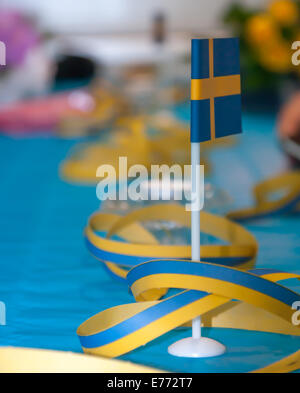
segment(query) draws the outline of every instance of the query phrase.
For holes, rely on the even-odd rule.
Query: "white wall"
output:
[[[44,27],[53,31],[72,32],[108,32],[131,31],[141,31],[148,30],[150,25],[151,15],[157,11],[165,11],[168,16],[168,24],[170,28],[176,30],[185,29],[201,31],[217,27],[219,24],[220,16],[226,6],[232,2],[232,0],[1,0],[0,5],[17,6],[29,12],[33,12],[38,18],[40,24]],[[245,3],[252,5],[262,5],[267,0],[239,0]]]

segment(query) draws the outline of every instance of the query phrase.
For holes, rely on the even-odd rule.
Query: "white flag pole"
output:
[[[201,232],[200,225],[200,209],[192,209],[191,214],[191,257],[193,261],[200,261],[200,236]],[[192,190],[191,195],[194,195],[198,190],[197,181],[199,185],[200,179],[197,179],[197,174],[201,173],[196,169],[200,167],[200,143],[191,142],[191,178]],[[192,321],[192,337],[195,339],[199,339],[201,336],[201,319],[202,318],[198,317]]]
[[[171,355],[182,357],[200,358],[213,357],[221,355],[226,351],[225,346],[217,341],[206,337],[203,337],[201,332],[202,328],[201,323],[201,317],[199,316],[192,321],[192,337],[188,337],[178,341],[169,346],[168,351]],[[200,208],[200,194],[203,190],[200,190],[200,184],[204,184],[200,180],[201,173],[200,168],[200,143],[196,142],[191,142],[191,192],[192,200],[194,200],[196,195],[199,206],[195,205],[191,209],[191,257],[192,261],[200,261],[201,253],[201,244],[200,239],[201,231]]]

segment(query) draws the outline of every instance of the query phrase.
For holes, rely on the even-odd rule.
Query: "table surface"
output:
[[[1,183],[0,204],[1,227],[0,234],[0,301],[5,302],[7,315],[6,326],[0,326],[0,345],[6,345],[82,352],[76,333],[77,327],[90,316],[109,307],[134,301],[123,284],[113,280],[104,270],[99,262],[92,257],[85,248],[82,232],[88,216],[99,207],[99,202],[96,198],[95,187],[83,187],[67,184],[59,178],[58,171],[59,165],[77,141],[63,140],[51,136],[17,139],[0,136],[0,179]],[[203,330],[205,335],[222,341],[227,347],[227,353],[220,358],[202,359],[183,359],[170,356],[167,352],[168,345],[190,333],[185,330],[173,331],[122,357],[127,360],[172,371],[191,372],[245,372],[272,363],[300,348],[300,338],[275,334],[216,328]],[[236,207],[246,206],[252,203],[251,188],[257,182],[281,171],[288,165],[277,144],[274,132],[275,116],[264,114],[245,114],[243,119],[244,133],[234,146],[215,149],[210,156],[213,170],[209,180],[228,192],[233,199]],[[258,267],[276,268],[300,274],[300,217],[286,216],[253,221],[247,227],[257,238],[259,244]],[[300,293],[300,283],[296,280],[288,280],[284,284]],[[180,108],[177,113],[185,118],[188,114],[186,108]]]

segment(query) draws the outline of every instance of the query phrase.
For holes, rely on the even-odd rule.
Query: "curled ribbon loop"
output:
[[[300,171],[293,171],[275,177],[262,182],[254,187],[253,192],[255,203],[254,207],[244,209],[231,212],[226,216],[229,218],[236,221],[243,221],[251,219],[262,218],[290,212],[300,212]]]
[[[268,269],[255,269],[248,272],[220,265],[201,262],[189,262],[182,260],[157,260],[143,263],[130,270],[127,277],[131,290],[138,303],[122,305],[101,312],[83,323],[78,329],[77,333],[84,352],[105,357],[115,357],[120,356],[145,344],[169,331],[186,323],[199,315],[204,316],[204,326],[230,327],[231,316],[235,311],[236,304],[247,305],[261,311],[262,318],[257,319],[253,313],[244,315],[238,328],[249,329],[249,319],[255,320],[257,330],[273,332],[278,330],[277,321],[283,322],[280,328],[286,334],[300,335],[300,329],[291,325],[292,305],[295,301],[300,301],[300,295],[280,285],[276,281],[300,276]],[[150,298],[154,291],[162,288],[176,288],[184,291],[160,301],[142,301]],[[222,325],[222,317],[215,322],[211,312],[217,316],[225,305],[227,306],[227,322]],[[297,368],[300,362],[300,355],[298,361]]]
[[[173,221],[185,227],[190,227],[190,216],[183,206],[176,204],[159,204],[136,210],[124,217],[116,215],[97,212],[90,219],[85,231],[86,243],[89,250],[96,258],[102,261],[110,272],[116,277],[125,281],[128,269],[141,263],[155,259],[191,259],[191,247],[187,245],[160,245],[155,236],[142,226],[141,222],[155,220]],[[257,244],[254,236],[241,226],[224,218],[201,211],[201,219],[202,231],[222,240],[228,244],[220,245],[201,245],[201,253],[203,260],[228,266],[237,266],[242,269],[248,269],[254,265],[257,251]],[[100,236],[98,232],[106,232],[106,237]],[[127,242],[116,240],[115,236]]]
[[[77,334],[85,353],[112,358],[123,355],[180,326],[187,324],[196,316],[201,315],[204,326],[233,328],[296,335],[300,335],[300,328],[291,324],[293,302],[300,300],[300,295],[280,285],[278,281],[289,278],[299,278],[299,275],[268,269],[259,269],[247,270],[254,266],[257,250],[257,244],[254,237],[244,228],[228,219],[201,212],[202,231],[223,240],[227,244],[217,245],[205,245],[201,247],[201,254],[204,262],[195,262],[190,260],[191,254],[190,245],[161,245],[155,237],[141,223],[150,220],[174,221],[186,227],[190,226],[190,218],[183,206],[175,204],[163,204],[136,210],[123,217],[116,215],[97,212],[90,218],[85,232],[87,247],[95,257],[102,261],[113,275],[127,282],[137,302],[114,307],[103,311],[84,322],[78,329]],[[269,367],[273,370],[294,370],[300,367],[300,351],[290,356]],[[175,295],[159,300],[170,288],[176,289],[180,292]],[[99,232],[106,232],[106,237],[100,236]]]

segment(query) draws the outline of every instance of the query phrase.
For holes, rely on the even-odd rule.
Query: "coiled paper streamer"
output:
[[[137,210],[124,217],[98,212],[91,217],[85,232],[87,246],[94,256],[106,264],[111,273],[126,280],[137,302],[119,306],[106,310],[89,319],[78,328],[78,334],[83,350],[87,353],[107,357],[118,357],[141,346],[173,329],[188,323],[200,314],[205,326],[232,328],[298,335],[300,331],[299,327],[292,325],[293,303],[300,300],[300,295],[280,285],[278,281],[289,278],[299,278],[298,275],[270,269],[262,269],[242,270],[254,265],[257,249],[255,238],[244,228],[226,219],[202,212],[203,231],[229,242],[229,245],[212,245],[202,246],[203,261],[211,260],[215,263],[189,261],[191,251],[189,246],[171,246],[159,245],[157,241],[139,222],[150,220],[172,220],[189,227],[189,216],[182,205],[171,204],[169,205],[157,205]],[[268,367],[257,371],[269,370],[275,372],[297,370],[300,366],[300,351]],[[180,293],[159,301],[169,288],[177,288]],[[107,232],[106,239],[98,235],[99,231]],[[123,239],[128,243],[110,238],[115,235]],[[176,259],[180,255],[183,260]]]
[[[292,213],[300,212],[300,171],[291,171],[271,178],[256,185],[253,190],[253,194],[256,206],[231,212],[226,216],[233,220],[241,222],[246,220],[269,217],[294,212]]]

